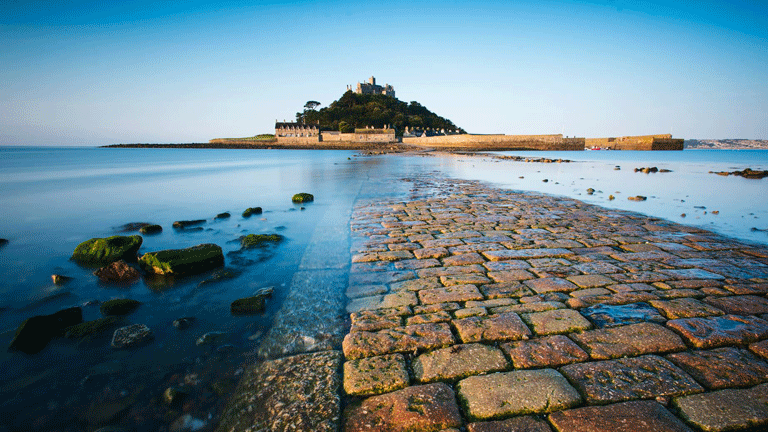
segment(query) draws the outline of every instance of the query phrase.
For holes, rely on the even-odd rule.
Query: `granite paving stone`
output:
[[[505,343],[501,345],[502,350],[510,357],[515,368],[521,369],[551,367],[555,367],[577,362],[585,361],[589,359],[589,355],[566,336],[558,335],[528,340]]]
[[[680,411],[681,417],[701,429],[708,432],[717,432],[753,428],[768,425],[768,384],[762,384],[749,389],[726,389],[707,393],[691,395],[675,398],[672,403]]]
[[[525,259],[549,257],[555,257],[572,255],[574,253],[569,250],[562,248],[541,248],[539,249],[524,249],[506,250],[486,251],[481,254],[491,261],[495,261],[517,259]]]
[[[612,284],[615,284],[616,281],[606,276],[598,274],[592,274],[588,275],[581,275],[571,276],[566,279],[575,284],[581,288],[590,288],[599,287]]]
[[[581,402],[581,397],[562,375],[553,369],[541,369],[539,370],[525,370],[495,373],[487,375],[469,377],[462,380],[457,384],[458,395],[466,407],[466,412],[471,419],[478,420],[484,420],[507,416],[536,413],[546,413],[575,406]]]
[[[343,364],[344,390],[348,395],[371,395],[385,393],[400,389],[408,386],[409,377],[404,358],[401,354],[393,354],[348,361]]]
[[[576,285],[564,279],[558,278],[542,278],[525,281],[524,284],[537,293],[558,292],[569,292],[579,289]]]
[[[654,322],[663,324],[666,320],[657,310],[645,302],[620,305],[613,305],[599,304],[585,308],[580,310],[581,314],[588,318],[598,328],[614,327],[629,324],[645,322]]]
[[[703,301],[723,311],[728,314],[743,315],[754,315],[768,313],[768,299],[752,295],[741,295],[739,296],[715,297],[705,297]]]
[[[590,404],[600,404],[637,399],[647,399],[662,396],[673,396],[697,393],[704,390],[697,382],[682,370],[664,358],[654,355],[646,355],[640,357],[572,364],[560,367],[560,371],[576,386]]]
[[[469,376],[504,370],[508,368],[508,362],[501,350],[487,345],[477,344],[462,344],[440,349],[422,354],[413,360],[412,366],[415,379],[423,383],[436,381],[460,379]]]
[[[757,341],[768,337],[768,322],[758,318],[750,316],[726,315],[717,317],[703,318],[686,318],[671,320],[666,323],[667,326],[682,335],[689,343],[698,348],[706,348],[717,347],[732,344],[745,344]]]
[[[728,387],[743,387],[756,385],[768,381],[768,364],[759,359],[747,350],[730,347],[702,351],[698,350],[670,354],[665,357],[687,372],[699,382],[709,389],[720,389]]]
[[[651,300],[649,304],[659,310],[664,315],[669,319],[701,317],[716,316],[725,314],[721,310],[711,306],[696,299],[687,297],[668,300]]]
[[[671,432],[693,432],[690,428],[662,405],[654,401],[631,401],[602,406],[594,406],[570,409],[549,414],[549,419],[558,432],[658,432],[662,431]]]
[[[444,311],[439,311],[435,312],[415,315],[406,319],[406,326],[418,324],[434,323],[439,322],[446,322],[451,320],[451,316],[448,312]]]
[[[361,331],[347,334],[344,339],[342,345],[345,357],[349,359],[355,359],[391,353],[433,349],[453,344],[454,338],[447,323],[434,323],[384,329],[374,332]]]
[[[463,342],[466,343],[486,341],[500,341],[526,339],[532,334],[517,314],[513,313],[501,313],[485,317],[473,317],[453,320],[452,323]]]
[[[344,430],[348,432],[367,432],[375,430],[398,432],[420,431],[429,432],[437,432],[449,428],[458,427],[462,425],[461,415],[453,391],[445,384],[439,383],[414,386],[386,394],[371,397],[363,401],[361,405],[351,409],[347,416]]]
[[[455,285],[442,288],[425,289],[418,292],[419,298],[422,304],[426,305],[430,304],[450,302],[462,302],[472,300],[481,300],[484,298],[475,285],[467,284],[465,285]]]
[[[486,284],[491,283],[490,279],[483,275],[478,273],[466,273],[464,274],[451,275],[441,276],[440,279],[441,283],[445,286],[461,285],[472,284],[476,285],[481,284]]]
[[[528,324],[537,335],[546,335],[568,333],[590,329],[593,325],[577,311],[570,309],[558,309],[554,310],[537,312],[522,315],[523,320]]]
[[[533,291],[525,285],[515,282],[508,282],[504,283],[485,284],[479,287],[484,296],[490,299],[499,298],[505,298],[510,297],[517,298],[525,296],[532,295]]]
[[[389,286],[390,290],[394,292],[406,290],[411,291],[417,291],[425,289],[434,288],[439,288],[444,286],[438,281],[440,280],[436,277],[429,278],[425,278],[413,279],[392,283]]]
[[[571,334],[570,337],[584,349],[594,359],[608,359],[627,356],[635,356],[643,354],[672,352],[686,349],[686,345],[678,335],[662,326],[654,323],[640,323],[623,326],[594,330]]]
[[[425,247],[425,248],[413,250],[414,256],[418,259],[425,259],[430,258],[437,259],[445,257],[449,255],[448,250],[444,247]]]
[[[760,342],[756,342],[749,345],[749,349],[756,354],[757,354],[763,358],[768,358],[768,339]]]
[[[469,252],[450,256],[443,258],[443,266],[461,266],[466,265],[481,264],[486,261],[483,257],[478,254],[474,252]]]
[[[468,432],[553,432],[547,421],[540,418],[532,416],[520,416],[504,420],[477,422],[471,423],[467,425]]]

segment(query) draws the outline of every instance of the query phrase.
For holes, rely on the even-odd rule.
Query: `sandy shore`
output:
[[[341,345],[321,343],[301,354],[269,360],[253,367],[241,384],[219,430],[248,427],[276,430],[362,430],[577,431],[739,430],[768,423],[768,299],[768,249],[742,243],[699,229],[619,210],[611,210],[565,198],[501,191],[476,182],[449,180],[426,176],[413,179],[410,195],[388,200],[358,198],[351,219],[352,242],[349,254],[338,255],[350,268],[343,314],[350,325]]]

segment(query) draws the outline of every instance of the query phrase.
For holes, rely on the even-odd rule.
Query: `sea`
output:
[[[504,152],[469,155],[439,153],[364,155],[354,151],[0,147],[0,237],[9,241],[0,248],[0,376],[0,431],[31,430],[60,431],[94,430],[111,425],[133,430],[214,430],[230,394],[244,369],[258,360],[258,348],[290,290],[290,283],[313,234],[325,215],[349,215],[356,198],[409,197],[410,177],[429,175],[482,181],[501,188],[570,197],[601,206],[623,209],[711,230],[748,243],[768,244],[768,181],[716,175],[710,172],[768,168],[768,150],[690,150],[674,152],[592,151],[578,152]],[[144,236],[141,252],[188,247],[203,243],[216,243],[224,249],[227,265],[221,270],[174,280],[142,279],[129,285],[102,284],[92,273],[94,269],[80,266],[69,259],[76,245],[91,238],[134,234],[127,225],[142,222],[162,225],[162,234]],[[80,305],[85,321],[100,318],[99,303],[116,298],[131,298],[143,303],[125,322],[146,324],[154,333],[154,342],[138,348],[120,351],[110,347],[111,332],[84,342],[56,337],[37,355],[6,351],[18,326],[27,318]],[[230,302],[270,287],[274,293],[262,315],[232,316]],[[239,237],[252,233],[281,234],[285,240],[275,245],[250,251],[240,251]],[[201,230],[174,230],[173,221],[205,219]],[[223,334],[227,341],[213,345],[197,344],[202,335],[212,332]],[[162,396],[169,387],[184,390],[186,397],[169,405]],[[181,317],[195,317],[191,328],[179,331],[171,322]],[[299,192],[314,194],[314,202],[293,204],[290,197]],[[510,156],[569,160],[551,163],[510,160]],[[263,213],[246,219],[240,215],[247,207],[262,207]],[[53,285],[53,273],[72,278],[67,284]],[[653,166],[668,171],[645,174],[634,169]],[[334,240],[349,245],[348,232],[341,229]],[[645,195],[646,201],[630,201],[628,196]],[[230,218],[215,218],[226,211]]]

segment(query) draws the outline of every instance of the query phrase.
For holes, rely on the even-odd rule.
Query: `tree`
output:
[[[354,132],[354,127],[349,124],[345,121],[341,121],[340,120],[338,130],[339,128],[339,132],[344,133],[350,133]]]
[[[322,104],[321,103],[317,101],[314,101],[310,100],[309,102],[308,100],[304,106],[305,111],[314,111],[316,107],[317,107]]]

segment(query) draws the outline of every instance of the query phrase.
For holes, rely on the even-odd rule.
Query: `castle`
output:
[[[384,86],[377,85],[376,82],[375,77],[371,76],[366,83],[362,83],[358,82],[354,93],[361,94],[381,94],[395,98],[395,93],[394,89],[391,85],[387,84]],[[352,86],[348,85],[346,90],[352,90]]]

